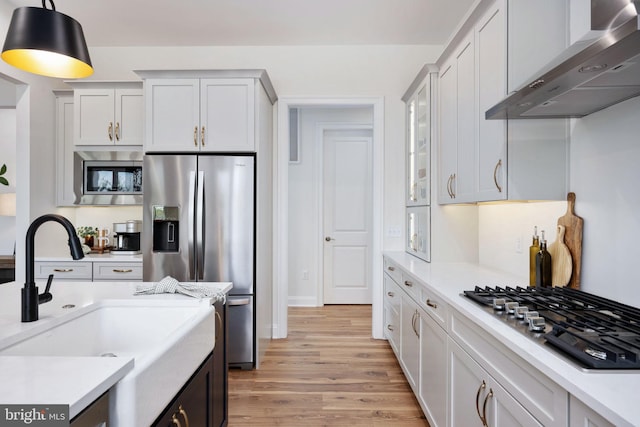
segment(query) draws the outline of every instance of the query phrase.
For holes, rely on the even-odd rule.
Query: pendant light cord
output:
[[[51,5],[51,10],[55,11],[56,10],[54,2],[51,0],[49,0],[49,2]],[[42,0],[42,7],[45,9],[47,9],[46,4],[46,0]]]

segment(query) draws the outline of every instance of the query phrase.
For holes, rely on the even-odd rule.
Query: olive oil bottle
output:
[[[540,249],[539,238],[537,232],[537,226],[534,226],[534,233],[532,239],[532,244],[529,248],[529,269],[530,269],[529,273],[530,275],[529,286],[536,286],[536,257]]]
[[[536,256],[536,286],[543,287],[552,287],[552,261],[550,253],[547,250],[547,242],[544,236],[544,230],[541,231],[540,249]]]

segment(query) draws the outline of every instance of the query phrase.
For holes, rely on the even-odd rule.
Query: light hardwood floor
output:
[[[379,426],[429,427],[427,422],[409,386],[387,341],[371,339],[371,306],[334,305],[320,308],[289,308],[289,331],[287,339],[271,341],[259,370],[245,371],[232,369],[229,373],[229,427],[248,426],[288,426],[292,427],[319,426]]]

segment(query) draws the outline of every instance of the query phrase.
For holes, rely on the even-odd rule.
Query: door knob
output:
[[[336,240],[334,239],[329,236],[327,236],[326,238],[325,236],[325,240],[328,242],[333,241],[331,240]]]

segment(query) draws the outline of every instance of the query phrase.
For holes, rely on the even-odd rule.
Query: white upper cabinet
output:
[[[485,120],[485,112],[506,97],[509,90],[520,85],[566,45],[567,20],[566,1],[559,0],[547,8],[524,0],[480,1],[476,10],[454,38],[440,67],[439,90],[439,149],[438,200],[439,204],[510,200],[562,200],[566,197],[569,127],[565,119],[540,120]],[[553,46],[548,54],[538,53],[538,47],[547,43]],[[539,28],[546,28],[547,23],[553,27],[548,34]]]
[[[430,204],[431,162],[431,84],[432,73],[430,71],[413,93],[405,95],[406,106],[407,132],[407,177],[406,206],[422,206]],[[418,78],[423,77],[420,73]]]
[[[123,145],[131,146],[142,145],[143,125],[143,95],[141,82],[96,82],[84,81],[82,82],[68,82],[74,89],[74,145],[79,146],[106,146]]]
[[[55,91],[56,99],[56,206],[74,206],[75,194],[73,190],[73,154],[74,150],[73,139],[73,120],[74,112],[73,93],[70,91]]]
[[[144,79],[146,125],[145,130],[145,151],[150,152],[166,151],[172,152],[256,152],[255,132],[258,91],[264,91],[272,104],[276,99],[275,93],[264,70],[243,70],[235,71],[213,70],[197,71],[137,71]]]

